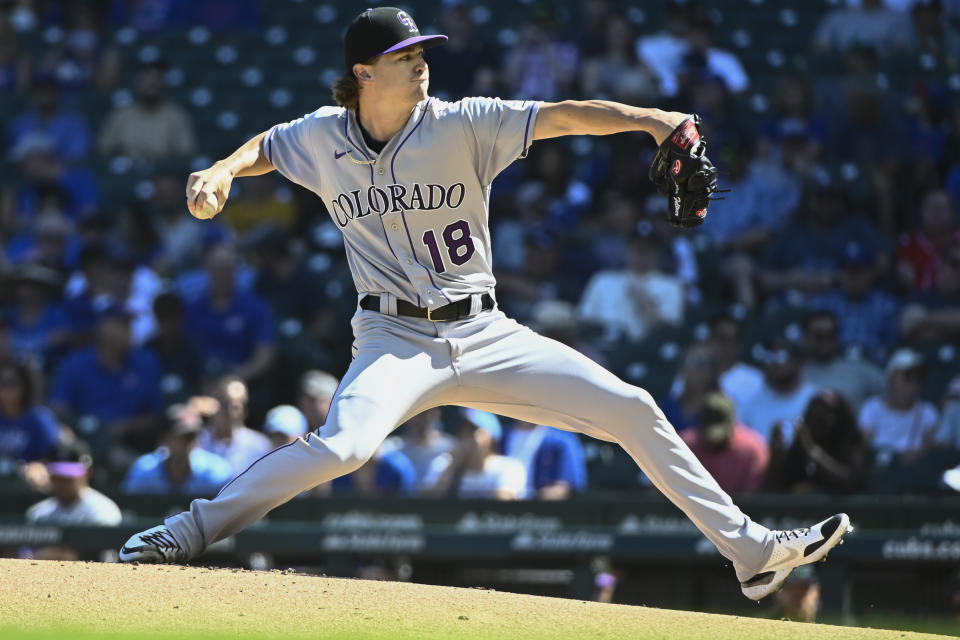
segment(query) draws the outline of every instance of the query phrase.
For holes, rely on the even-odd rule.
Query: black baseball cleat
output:
[[[119,558],[122,562],[171,563],[185,562],[188,558],[186,553],[166,526],[159,525],[133,535],[120,549]]]
[[[756,575],[741,583],[742,593],[749,598],[757,601],[778,590],[794,568],[825,559],[830,550],[842,542],[843,535],[854,530],[846,513],[840,513],[811,527],[771,532],[775,541],[772,554],[766,564]]]

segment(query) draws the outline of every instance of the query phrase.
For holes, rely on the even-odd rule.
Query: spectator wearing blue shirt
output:
[[[204,346],[205,370],[208,375],[231,373],[246,381],[255,380],[271,368],[275,355],[275,332],[273,315],[267,304],[256,293],[239,291],[236,286],[237,254],[233,245],[224,243],[212,246],[207,254],[206,265],[209,282],[209,289],[187,307],[187,331]]]
[[[226,459],[198,447],[198,437],[201,431],[201,418],[197,413],[182,405],[174,405],[169,412],[170,426],[163,445],[152,452],[138,458],[128,471],[121,488],[126,493],[153,493],[157,494],[178,493],[186,495],[213,495],[233,477],[231,465]]]
[[[840,321],[840,340],[845,348],[859,347],[871,358],[877,361],[884,361],[898,338],[897,318],[900,311],[900,303],[893,295],[876,287],[878,261],[876,255],[868,245],[853,240],[845,246],[840,269],[840,287],[815,298],[810,304],[814,309],[832,311]]]
[[[586,464],[583,450],[576,434],[545,426],[518,420],[506,436],[504,447],[506,455],[523,463],[527,471],[527,497],[550,500],[565,499],[573,493],[585,491],[587,484]]]
[[[61,287],[61,274],[50,268],[36,263],[23,263],[13,269],[9,281],[14,293],[13,305],[5,312],[9,333],[10,346],[13,354],[23,358],[33,358],[46,366],[48,359],[64,347],[68,334],[68,319],[62,304],[57,300]]]
[[[89,127],[82,115],[68,110],[62,106],[60,90],[54,77],[48,74],[39,74],[33,81],[30,92],[32,108],[12,120],[7,131],[9,144],[13,148],[24,136],[37,132],[49,135],[53,140],[57,154],[63,161],[72,162],[85,158],[90,150],[91,136]]]
[[[154,447],[161,423],[162,405],[159,364],[153,352],[131,348],[130,315],[119,306],[111,306],[100,313],[96,326],[94,345],[77,351],[66,358],[60,366],[50,399],[54,410],[66,420],[73,419],[80,436],[88,441],[96,454],[102,455],[109,452],[113,472],[124,470],[133,457],[133,451],[147,451]]]
[[[12,461],[32,462],[44,458],[53,451],[59,442],[59,426],[52,412],[47,408],[37,404],[35,395],[33,378],[26,365],[9,359],[0,360],[0,458]]]

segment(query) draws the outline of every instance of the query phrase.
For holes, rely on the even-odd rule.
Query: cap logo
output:
[[[403,11],[397,13],[397,18],[399,22],[408,28],[411,33],[418,33],[418,29],[415,23],[410,15]]]

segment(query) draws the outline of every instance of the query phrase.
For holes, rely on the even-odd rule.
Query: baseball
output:
[[[219,206],[219,202],[215,193],[209,194],[199,210],[194,216],[200,219],[208,219],[212,218],[217,214]]]

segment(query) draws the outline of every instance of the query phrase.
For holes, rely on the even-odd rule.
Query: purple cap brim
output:
[[[424,45],[425,47],[434,46],[441,44],[448,39],[445,35],[422,35],[403,40],[382,52],[378,55],[381,55],[399,50],[418,43],[424,43],[427,41],[435,40],[438,42],[435,42],[430,45]]]

